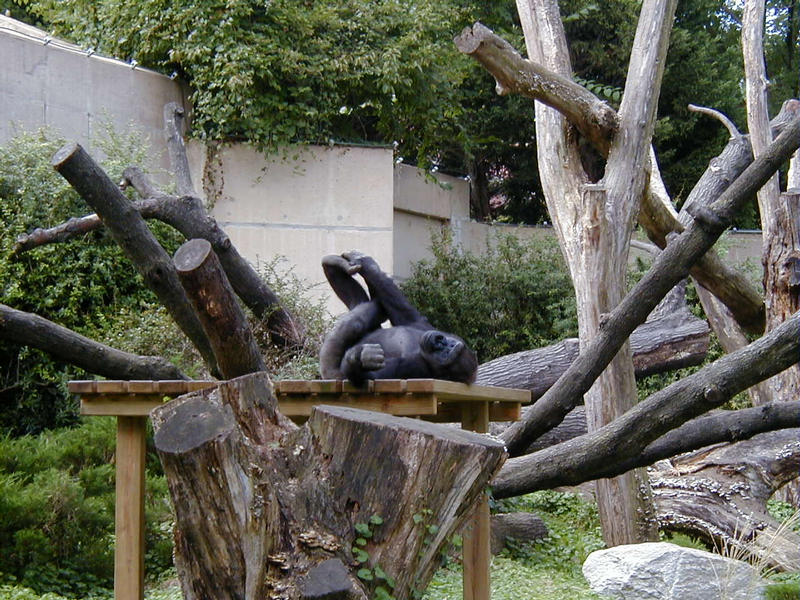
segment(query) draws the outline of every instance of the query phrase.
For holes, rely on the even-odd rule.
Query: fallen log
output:
[[[674,287],[644,323],[634,330],[630,339],[636,376],[640,377],[702,363],[705,358],[709,342],[709,327],[706,322],[692,315],[687,306],[685,297],[686,281]],[[476,384],[489,385],[531,390],[533,402],[546,392],[577,357],[579,353],[579,343],[577,338],[569,338],[547,347],[524,351],[500,357],[479,365]]]
[[[299,428],[279,413],[269,378],[262,372],[222,383],[217,390],[185,395],[152,411],[156,449],[162,459],[176,513],[175,562],[186,600],[278,598],[372,598],[379,586],[399,600],[425,588],[450,535],[459,527],[506,456],[502,444],[479,434],[415,420],[341,407],[317,406],[306,425]]]
[[[746,441],[713,446],[658,463],[649,472],[660,528],[683,532],[704,539],[719,548],[739,556],[748,556],[765,567],[791,571],[800,570],[800,535],[779,523],[767,512],[766,503],[775,491],[796,477],[800,466],[800,429],[794,428],[760,434]]]

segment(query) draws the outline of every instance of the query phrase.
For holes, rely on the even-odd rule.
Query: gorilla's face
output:
[[[423,357],[430,366],[436,377],[469,383],[474,382],[477,365],[477,360],[475,355],[458,336],[436,330],[429,330],[424,333],[420,341],[420,346]]]
[[[464,342],[455,335],[446,333],[436,330],[429,330],[423,334],[420,342],[420,346],[428,361],[436,364],[440,366],[446,366],[452,364],[459,356],[465,346]]]

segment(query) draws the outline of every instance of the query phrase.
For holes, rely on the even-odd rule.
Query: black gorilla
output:
[[[322,260],[323,270],[333,290],[350,310],[340,317],[324,341],[320,353],[321,375],[326,379],[347,379],[359,385],[368,379],[391,379],[434,378],[469,383],[475,380],[477,365],[476,356],[458,336],[436,330],[410,303],[388,275],[381,270],[373,258],[354,251],[340,255],[327,255]],[[367,285],[369,295],[352,276],[359,273]],[[381,329],[381,324],[388,318],[393,327]]]

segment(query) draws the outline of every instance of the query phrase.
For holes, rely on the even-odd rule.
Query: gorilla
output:
[[[359,386],[369,379],[395,379],[434,378],[469,383],[475,380],[478,362],[475,355],[458,336],[436,330],[411,304],[388,275],[381,270],[374,259],[357,251],[325,256],[322,261],[323,270],[333,290],[350,311],[341,316],[323,342],[320,352],[320,370],[324,379],[347,379]],[[367,285],[369,295],[353,276],[358,273]],[[382,329],[381,324],[388,318],[392,327]]]

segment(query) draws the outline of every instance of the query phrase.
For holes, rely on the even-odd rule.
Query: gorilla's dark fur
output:
[[[410,303],[388,275],[381,270],[373,258],[354,251],[340,255],[330,255],[323,258],[323,270],[333,290],[350,310],[340,317],[323,343],[320,353],[321,372],[324,379],[347,379],[359,385],[368,379],[392,379],[433,378],[470,383],[476,379],[477,357],[458,336],[436,330]],[[359,273],[369,289],[369,295],[353,276]],[[388,318],[393,327],[381,329],[381,324]]]

